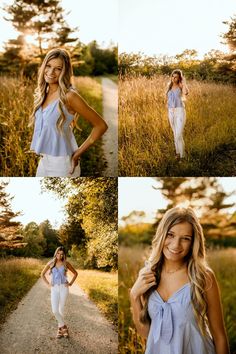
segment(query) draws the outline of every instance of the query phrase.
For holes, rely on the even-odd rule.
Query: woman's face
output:
[[[193,229],[192,225],[188,222],[182,222],[178,224],[177,224],[170,228],[168,232],[167,233],[166,238],[164,242],[163,252],[164,256],[167,260],[176,261],[181,261],[189,252],[191,248],[193,236]]]
[[[178,84],[180,80],[180,75],[176,73],[174,73],[171,78],[172,83]]]
[[[48,61],[45,67],[44,73],[44,77],[45,81],[49,84],[54,84],[58,83],[59,77],[61,73],[63,66],[63,64],[62,59],[58,58],[55,58]]]
[[[56,255],[56,259],[62,261],[64,257],[64,252],[61,250],[59,250]]]

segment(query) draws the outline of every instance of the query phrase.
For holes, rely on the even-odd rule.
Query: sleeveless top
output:
[[[165,303],[156,290],[151,293],[148,302],[148,312],[151,319],[151,323],[147,341],[145,354],[215,354],[215,348],[211,337],[203,338],[196,322],[193,311],[191,301],[191,296],[190,283],[188,283],[176,291]]]
[[[78,148],[75,138],[70,125],[73,119],[73,115],[68,112],[67,108],[63,105],[63,111],[67,120],[63,123],[62,132],[59,131],[56,125],[58,119],[60,115],[59,111],[58,106],[59,99],[52,101],[44,110],[42,106],[36,111],[35,116],[35,120],[34,131],[30,149],[34,151],[38,154],[47,154],[53,156],[71,156]]]
[[[184,107],[182,100],[181,94],[181,90],[178,86],[178,88],[169,90],[167,95],[168,97],[168,108],[171,108]]]
[[[64,284],[68,282],[67,278],[65,274],[65,269],[64,265],[61,265],[58,269],[56,266],[52,268],[52,271],[51,284],[54,285],[58,284],[56,285]]]

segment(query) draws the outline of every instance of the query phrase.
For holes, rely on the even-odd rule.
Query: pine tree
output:
[[[11,202],[13,198],[7,193],[6,193],[5,189],[9,182],[0,182],[0,249],[11,249],[23,247],[27,244],[22,242],[23,237],[20,232],[21,228],[21,223],[17,221],[13,221],[13,219],[21,214],[21,212],[13,212],[11,208]]]
[[[43,56],[43,42],[50,42],[53,46],[56,40],[61,45],[74,41],[77,39],[69,39],[69,34],[74,31],[70,29],[64,18],[64,11],[60,4],[60,0],[15,0],[13,4],[5,7],[5,11],[11,16],[5,20],[11,21],[16,30],[24,35],[31,34],[36,34],[38,43],[39,52],[41,57]]]

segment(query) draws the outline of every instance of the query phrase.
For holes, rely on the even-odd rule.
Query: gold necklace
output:
[[[174,270],[168,271],[165,269],[163,270],[168,274],[172,274],[176,272],[185,267],[185,264],[183,265],[178,268]]]

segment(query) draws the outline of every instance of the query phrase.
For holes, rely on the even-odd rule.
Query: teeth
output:
[[[168,249],[171,253],[175,254],[179,254],[181,252],[179,251],[175,251]]]

